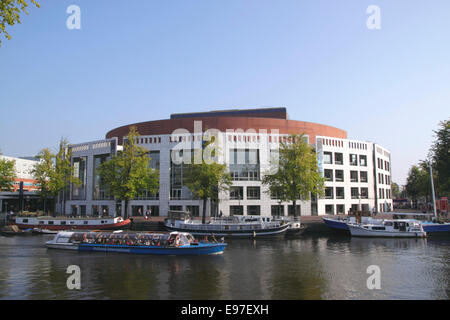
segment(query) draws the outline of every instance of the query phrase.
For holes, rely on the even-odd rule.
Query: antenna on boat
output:
[[[433,176],[431,161],[430,162],[429,164],[430,170],[431,185],[432,191],[433,206],[434,214],[435,218],[437,218],[436,202],[435,195],[434,187]]]

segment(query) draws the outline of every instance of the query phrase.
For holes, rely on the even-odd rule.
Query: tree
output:
[[[16,178],[15,167],[15,161],[13,160],[2,159],[4,158],[0,159],[0,191],[11,191],[14,182]]]
[[[211,161],[205,161],[203,156],[202,161],[190,161],[194,163],[187,166],[183,184],[190,190],[194,197],[203,201],[202,220],[202,224],[205,224],[206,220],[206,210],[207,200],[214,201],[219,201],[219,194],[224,191],[228,191],[232,183],[232,178],[225,164],[221,164],[217,162],[218,155],[215,151],[219,152],[218,149],[214,149],[211,153]],[[215,137],[210,137],[208,141],[202,140],[202,147],[204,150],[215,141]]]
[[[62,206],[62,210],[64,214],[65,212],[66,192],[71,184],[80,185],[81,183],[79,179],[74,176],[74,168],[71,164],[72,155],[68,140],[65,138],[61,138],[59,143],[59,147],[58,152],[55,157],[55,175],[53,178],[54,189],[61,198]]]
[[[394,182],[393,182],[391,186],[391,187],[393,198],[399,198],[400,196],[400,188],[398,184]]]
[[[435,140],[432,146],[430,151],[433,170],[436,176],[435,180],[434,180],[436,188],[437,194],[444,196],[448,196],[450,193],[450,120],[440,122],[440,130],[434,131],[435,135]]]
[[[117,200],[125,200],[125,217],[127,217],[127,209],[129,200],[133,199],[145,191],[153,193],[157,191],[159,184],[159,175],[157,170],[150,168],[150,162],[149,151],[142,147],[136,145],[136,141],[140,136],[135,126],[131,128],[124,145],[123,150],[114,155],[108,160],[99,166],[99,173],[105,184],[107,190]]]
[[[317,156],[312,147],[306,141],[303,135],[294,135],[289,136],[287,143],[282,142],[280,147],[278,167],[272,166],[271,171],[275,174],[265,174],[262,183],[268,187],[270,193],[277,196],[282,202],[292,201],[294,208],[294,218],[297,214],[296,202],[300,199],[309,200],[312,193],[321,197],[324,193],[324,183],[325,179],[319,169],[318,164]]]
[[[27,0],[0,0],[0,36],[2,32],[9,41],[12,38],[6,30],[6,25],[13,25],[17,23],[21,23],[20,16],[21,11],[26,14],[29,13],[25,10],[28,6]],[[39,8],[41,6],[34,0],[29,1]],[[1,46],[1,37],[0,39],[0,48]]]
[[[57,196],[58,192],[55,190],[53,181],[56,174],[54,163],[55,154],[53,154],[47,147],[39,152],[39,154],[35,157],[41,161],[35,164],[33,169],[31,172],[36,180],[39,187],[39,191],[38,192],[44,204],[43,209],[44,213],[46,210],[46,203],[48,198],[52,196]]]
[[[63,213],[65,213],[65,203],[66,191],[71,184],[79,185],[81,182],[74,175],[74,169],[71,165],[71,153],[67,139],[61,137],[57,154],[50,151],[50,149],[46,148],[40,151],[36,157],[41,161],[35,165],[32,171],[34,178],[39,182],[39,193],[45,202],[49,196],[57,197],[59,196],[61,200]]]
[[[427,169],[427,165],[424,161],[419,165],[413,165],[410,169],[408,174],[406,186],[405,187],[407,195],[414,201],[416,207],[418,199],[422,197],[426,197],[430,194],[431,190],[430,183],[430,178],[429,173]]]

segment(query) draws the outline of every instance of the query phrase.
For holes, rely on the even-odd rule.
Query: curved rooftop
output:
[[[122,142],[122,138],[128,134],[132,126],[135,126],[141,135],[166,135],[170,134],[177,129],[185,129],[193,133],[194,131],[194,121],[202,121],[202,126],[203,130],[214,128],[224,132],[228,130],[236,130],[240,129],[244,131],[251,129],[256,131],[265,130],[269,133],[273,130],[278,130],[278,134],[305,134],[309,135],[311,143],[315,143],[315,137],[319,135],[345,139],[347,138],[347,133],[345,130],[322,124],[293,120],[289,120],[287,115],[286,108],[265,108],[261,109],[248,109],[222,110],[206,112],[184,113],[172,114],[170,119],[149,121],[125,125],[111,130],[106,134],[106,138],[117,137],[120,145]]]

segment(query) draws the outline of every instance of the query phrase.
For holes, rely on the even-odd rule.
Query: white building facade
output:
[[[318,199],[314,196],[308,201],[299,200],[296,204],[298,213],[303,216],[333,214],[345,214],[351,211],[360,210],[382,212],[391,210],[392,204],[390,187],[391,164],[389,151],[377,144],[337,137],[314,134],[315,127],[308,132],[308,122],[303,130],[307,140],[317,151],[319,166],[327,180],[325,196]],[[215,215],[261,215],[265,216],[292,215],[294,211],[292,203],[280,202],[275,195],[269,195],[267,188],[261,182],[262,177],[274,167],[281,141],[289,142],[289,134],[278,129],[276,120],[257,119],[256,124],[270,122],[270,128],[218,130],[214,131],[218,138],[219,162],[225,163],[234,180],[230,192],[220,192],[218,203],[208,201],[206,211],[208,216]],[[138,145],[149,150],[150,166],[159,171],[160,184],[158,193],[153,194],[145,193],[128,203],[129,207],[127,211],[133,215],[142,215],[146,213],[155,216],[167,216],[169,210],[188,211],[194,216],[201,216],[203,209],[203,202],[192,198],[192,194],[183,184],[184,165],[177,163],[186,151],[198,149],[204,136],[202,132],[190,132],[186,129],[174,131],[170,134],[144,134],[147,128],[143,127],[140,137],[137,141]],[[80,144],[72,145],[72,160],[76,176],[83,182],[81,186],[72,186],[65,202],[64,213],[78,215],[124,215],[124,202],[112,199],[103,185],[97,169],[98,165],[107,160],[120,149],[121,137],[113,131],[114,138]],[[338,132],[336,135],[347,136]],[[243,121],[240,117],[236,122]]]

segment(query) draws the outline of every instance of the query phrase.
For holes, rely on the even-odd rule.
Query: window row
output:
[[[380,184],[384,184],[389,185],[391,184],[391,180],[389,175],[385,175],[381,173],[378,173],[378,183]]]
[[[230,188],[230,199],[233,200],[243,200],[244,198],[244,187],[240,186],[234,186]],[[247,193],[246,195],[248,200],[258,200],[261,198],[261,194],[260,187],[247,187],[246,189]]]
[[[326,164],[332,164],[343,165],[344,163],[344,158],[343,153],[334,152],[334,160],[333,157],[333,152],[324,152],[323,155],[323,163]],[[349,164],[353,166],[357,166],[358,164],[358,155],[356,154],[349,154]],[[367,166],[367,156],[365,155],[359,155],[359,165],[362,166]]]
[[[330,182],[334,181],[339,182],[343,182],[345,181],[344,176],[344,170],[342,170],[324,169],[324,176],[326,181]],[[368,175],[367,171],[350,171],[350,182],[358,182],[367,183],[368,181]],[[334,170],[334,174],[333,176],[333,172]]]
[[[378,169],[389,171],[390,171],[390,163],[388,161],[378,158],[377,159],[377,165]]]
[[[379,193],[378,195],[380,199],[391,199],[392,193],[391,195],[391,191],[392,190],[388,189],[379,188]]]
[[[325,199],[345,199],[345,188],[343,187],[326,187],[325,190]],[[359,188],[355,187],[351,187],[350,190],[351,198],[354,199],[367,199],[369,198],[368,189],[367,187],[363,187]]]
[[[139,137],[141,138],[136,138],[136,144],[148,144],[157,143],[161,143],[161,137],[157,137],[143,138]]]

